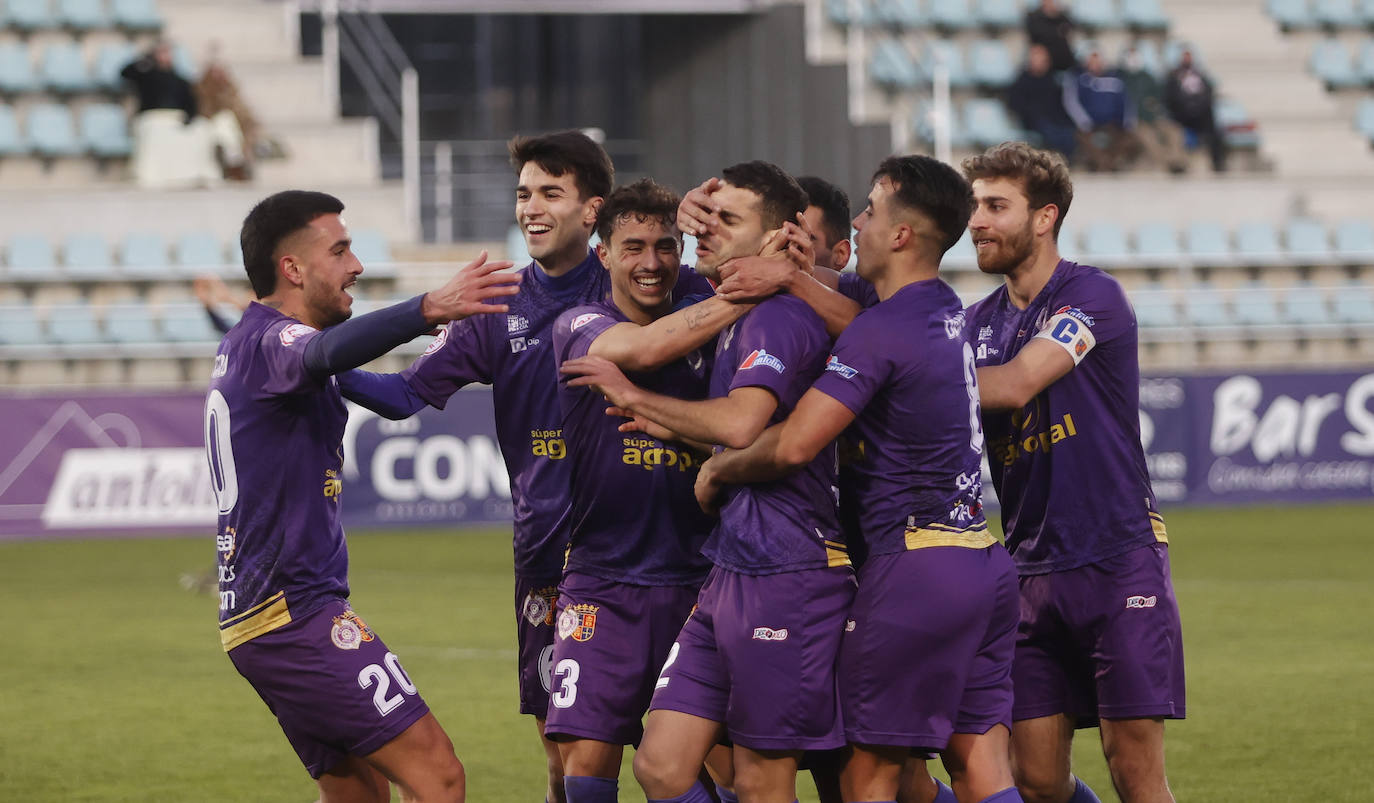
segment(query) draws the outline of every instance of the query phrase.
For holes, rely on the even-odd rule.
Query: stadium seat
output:
[[[26,122],[26,134],[34,153],[48,158],[79,155],[82,151],[81,143],[77,137],[75,127],[70,109],[64,105],[46,103],[32,106],[28,112]]]
[[[1118,57],[1117,62],[1121,63],[1125,61],[1126,52],[1133,46],[1140,57],[1142,68],[1146,71],[1158,77],[1163,77],[1166,71],[1159,46],[1155,40],[1147,38],[1142,38],[1126,43]]]
[[[870,79],[880,86],[892,90],[898,90],[915,88],[922,83],[920,72],[906,48],[900,41],[885,38],[879,40],[874,44],[869,63]]]
[[[156,0],[111,0],[110,10],[116,25],[130,31],[155,31],[161,29],[163,23],[163,19],[157,7]]]
[[[912,117],[913,129],[916,137],[921,143],[931,144],[935,142],[936,122],[934,116],[934,105],[929,99],[923,99],[916,104]],[[970,142],[967,132],[963,127],[955,109],[951,105],[949,125],[949,132],[951,147],[961,148],[970,146]]]
[[[0,41],[0,93],[15,94],[38,91],[40,85],[30,55],[28,48],[22,41]]]
[[[1353,28],[1359,26],[1362,22],[1361,15],[1357,9],[1355,0],[1313,0],[1311,11],[1313,17],[1319,25],[1329,28]]]
[[[1009,48],[1000,39],[984,39],[972,43],[969,48],[968,59],[971,66],[972,80],[978,87],[991,90],[1003,90],[1010,86],[1017,76],[1018,68],[1013,59]]]
[[[102,0],[57,0],[56,5],[57,17],[61,25],[79,32],[103,29],[111,26],[111,19]]]
[[[86,149],[94,155],[101,158],[120,158],[127,157],[132,153],[133,145],[128,129],[128,118],[122,105],[111,103],[98,103],[85,106],[81,111],[81,138]]]
[[[1162,329],[1177,327],[1180,323],[1180,318],[1173,292],[1156,285],[1150,285],[1130,294],[1130,299],[1134,307],[1138,325],[1143,328]]]
[[[1024,139],[1024,135],[1013,123],[1005,107],[1001,101],[985,98],[972,98],[965,103],[963,116],[964,126],[970,141],[975,147],[984,148],[1010,141],[1019,141]]]
[[[1158,222],[1141,224],[1135,231],[1135,253],[1138,261],[1147,266],[1175,266],[1182,260],[1183,254],[1179,241],[1178,232],[1172,224]]]
[[[512,226],[507,230],[506,243],[506,259],[512,261],[518,269],[529,264],[531,260],[521,229],[517,226]]]
[[[51,43],[43,53],[40,66],[40,74],[43,85],[54,92],[63,93],[75,93],[93,90],[97,87],[87,69],[82,48],[78,43],[69,41]]]
[[[1228,234],[1225,228],[1219,224],[1210,222],[1193,222],[1185,232],[1184,243],[1187,255],[1194,264],[1206,266],[1228,265],[1232,263],[1233,257]]]
[[[133,44],[125,40],[104,43],[98,51],[92,67],[92,79],[99,88],[108,91],[119,91],[123,88],[124,80],[120,74],[122,69],[137,57],[137,50]]]
[[[975,0],[975,16],[981,25],[994,30],[1008,30],[1020,28],[1024,23],[1025,7],[1016,0]]]
[[[1355,56],[1355,72],[1360,83],[1365,85],[1374,84],[1374,39],[1365,39],[1359,46]]]
[[[7,274],[10,279],[45,280],[53,277],[56,264],[55,250],[52,241],[45,236],[37,234],[16,234],[11,237],[6,245],[6,261],[8,268]]]
[[[1289,261],[1304,265],[1318,265],[1327,263],[1331,260],[1332,254],[1325,227],[1319,221],[1304,219],[1296,219],[1288,222],[1285,228],[1284,244]]]
[[[1337,322],[1349,324],[1374,324],[1374,296],[1367,285],[1359,282],[1351,282],[1335,289],[1333,293],[1332,312]]]
[[[32,306],[24,305],[0,307],[0,345],[9,346],[39,346],[45,343],[43,328]]]
[[[1216,124],[1224,133],[1225,140],[1229,148],[1249,150],[1257,149],[1260,144],[1260,135],[1257,122],[1239,101],[1233,98],[1223,97],[1216,101],[1214,112]]]
[[[875,0],[872,6],[872,18],[876,23],[903,29],[915,29],[923,27],[928,22],[919,0]]]
[[[1335,248],[1337,255],[1346,261],[1374,263],[1374,225],[1365,219],[1351,219],[1340,222],[1335,231]]]
[[[1072,5],[1072,16],[1077,23],[1089,30],[1104,30],[1122,27],[1122,17],[1117,8],[1114,0],[1076,0]]]
[[[1360,16],[1366,26],[1374,27],[1374,0],[1362,0],[1360,4]]]
[[[183,233],[177,239],[174,246],[174,264],[182,274],[194,276],[203,273],[217,273],[225,266],[226,260],[225,253],[220,241],[213,233],[201,231]]]
[[[125,275],[143,278],[161,278],[169,275],[168,245],[162,234],[148,232],[136,232],[126,236],[120,244],[118,251],[118,260]]]
[[[1285,260],[1280,248],[1278,233],[1274,226],[1266,222],[1252,221],[1241,224],[1237,229],[1235,235],[1235,250],[1240,262],[1246,265],[1268,266],[1278,264]]]
[[[973,245],[971,233],[966,229],[959,240],[942,258],[941,267],[953,270],[972,270],[976,268],[977,262],[976,250]]]
[[[973,76],[959,43],[951,39],[933,38],[927,41],[922,53],[921,68],[927,80],[933,79],[936,72],[937,63],[942,63],[948,71],[949,84],[952,89],[961,89],[970,87],[974,84]]]
[[[53,15],[47,0],[5,0],[7,24],[21,31],[29,32],[55,28],[57,24],[57,20]]]
[[[948,31],[959,31],[974,28],[978,23],[972,10],[970,0],[929,0],[929,20],[936,28]]]
[[[74,303],[54,306],[48,310],[48,338],[51,342],[67,345],[86,345],[104,342],[105,338],[100,328],[95,311],[88,303]]]
[[[162,339],[155,322],[155,318],[151,310],[146,305],[135,303],[112,305],[106,308],[104,317],[106,336],[112,341],[123,344],[159,343]]]
[[[1253,281],[1236,291],[1233,297],[1233,308],[1236,322],[1246,326],[1257,327],[1275,326],[1281,323],[1274,291],[1270,286],[1260,281]]]
[[[1367,97],[1362,99],[1357,106],[1355,123],[1356,129],[1374,144],[1374,97]]]
[[[1189,289],[1184,296],[1184,315],[1186,323],[1191,326],[1203,328],[1225,326],[1231,323],[1224,299],[1219,291],[1206,282],[1200,282]]]
[[[1325,299],[1320,289],[1310,282],[1302,282],[1281,292],[1280,310],[1283,320],[1289,323],[1304,325],[1319,325],[1331,322],[1331,316],[1327,309]]]
[[[1123,0],[1121,11],[1122,22],[1128,27],[1136,31],[1165,32],[1169,27],[1169,19],[1162,7],[1159,0]]]
[[[388,243],[384,235],[375,230],[359,229],[351,232],[352,241],[351,250],[365,268],[383,268],[393,263],[393,257],[390,251]]]
[[[218,342],[222,335],[215,329],[203,307],[197,303],[186,303],[163,306],[159,319],[160,329],[167,340],[183,343],[192,342]]]
[[[1061,227],[1056,240],[1056,244],[1062,258],[1078,261],[1081,257],[1080,238],[1076,228],[1066,221]]]
[[[1284,31],[1306,30],[1316,27],[1316,20],[1309,7],[1308,0],[1267,0],[1267,8],[1270,14]]]
[[[111,277],[113,273],[113,263],[109,246],[102,236],[93,233],[72,234],[64,239],[62,247],[64,272],[69,278],[90,279],[102,279]]]
[[[20,155],[27,152],[28,148],[20,131],[19,125],[13,108],[6,104],[0,104],[0,157]]]
[[[694,265],[696,261],[695,250],[699,241],[694,235],[682,234],[682,241],[681,263],[685,265]],[[519,262],[516,267],[520,267]]]
[[[1130,251],[1125,233],[1119,224],[1109,221],[1100,221],[1092,224],[1085,232],[1082,243],[1081,252],[1084,260],[1095,265],[1112,266],[1123,264],[1129,259]]]
[[[1355,87],[1361,83],[1351,54],[1340,40],[1333,38],[1319,40],[1313,47],[1309,61],[1309,69],[1331,89],[1341,89]]]

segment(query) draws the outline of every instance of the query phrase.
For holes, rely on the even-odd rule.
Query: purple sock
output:
[[[932,803],[957,803],[957,798],[951,788],[943,782],[938,779],[934,779],[937,787],[937,794]]]
[[[715,803],[710,794],[698,779],[694,784],[685,794],[676,797],[661,799],[649,799],[646,803]]]
[[[1100,799],[1094,793],[1082,780],[1076,778],[1076,787],[1074,793],[1067,803],[1101,803]]]
[[[715,784],[715,788],[716,794],[721,803],[739,803],[739,799],[735,792],[731,789]]]
[[[564,781],[565,790],[568,803],[617,803],[618,797],[618,783],[617,779],[588,776],[565,776]]]
[[[1022,803],[1023,800],[1016,788],[1013,786],[996,793],[983,799],[980,803]]]

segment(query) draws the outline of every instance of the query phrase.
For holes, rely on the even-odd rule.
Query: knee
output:
[[[434,799],[452,803],[465,803],[466,791],[466,775],[464,766],[455,754],[450,761],[445,762],[441,770],[434,779],[438,794]]]
[[[1063,803],[1072,796],[1074,789],[1072,777],[1064,778],[1058,773],[1039,768],[1013,765],[1013,772],[1015,784],[1025,803]]]
[[[645,792],[648,798],[666,798],[680,795],[690,788],[697,776],[696,770],[686,771],[679,761],[673,761],[671,754],[661,754],[654,751],[639,750],[635,753],[632,764],[632,769],[636,779]]]

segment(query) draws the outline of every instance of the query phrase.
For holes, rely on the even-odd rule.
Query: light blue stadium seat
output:
[[[1362,16],[1354,0],[1313,0],[1311,8],[1312,15],[1318,24],[1330,28],[1353,28],[1363,24]]]
[[[695,265],[697,259],[695,252],[698,243],[698,239],[694,235],[682,234],[682,240],[681,263],[685,265]]]
[[[988,89],[1001,90],[1010,86],[1017,76],[1018,68],[1008,47],[1000,39],[986,39],[973,42],[969,47],[968,60],[970,64],[973,82],[980,87]]]
[[[1081,239],[1076,228],[1066,221],[1061,227],[1057,237],[1056,243],[1062,258],[1078,261],[1081,257]]]
[[[975,14],[979,23],[986,27],[996,30],[1007,29],[1015,29],[1020,27],[1024,24],[1025,7],[1016,0],[975,0]]]
[[[78,31],[88,31],[111,27],[112,21],[103,0],[57,0],[56,5],[57,18],[63,26]]]
[[[223,273],[226,275],[241,279],[245,277],[244,259],[240,240],[237,235],[230,238],[228,243],[229,259]],[[517,266],[522,266],[530,261],[527,256],[524,263],[516,262]]]
[[[152,31],[159,30],[163,24],[163,18],[157,6],[156,0],[110,0],[110,8],[115,24],[122,28],[132,31]]]
[[[1283,320],[1290,323],[1302,325],[1317,325],[1330,323],[1332,319],[1322,291],[1310,282],[1304,281],[1281,292],[1280,311]]]
[[[934,107],[931,101],[923,99],[916,104],[912,119],[915,135],[920,142],[930,144],[935,143],[935,130]],[[971,146],[967,130],[963,127],[960,117],[956,109],[951,105],[950,111],[949,130],[951,147],[961,148]]]
[[[927,18],[919,0],[874,0],[872,7],[872,20],[879,24],[905,29],[917,29],[927,24]]]
[[[1185,322],[1189,325],[1197,327],[1218,327],[1230,325],[1232,321],[1222,294],[1209,283],[1199,282],[1191,287],[1184,295],[1183,306]]]
[[[104,342],[105,338],[100,328],[95,310],[87,303],[74,303],[52,306],[48,312],[48,338],[51,342],[66,345],[86,345]]]
[[[1236,323],[1252,327],[1264,327],[1278,325],[1281,321],[1273,288],[1261,281],[1252,281],[1236,291],[1233,297],[1233,308]]]
[[[28,110],[25,131],[34,153],[48,158],[79,155],[82,151],[82,145],[77,136],[70,108],[64,105],[47,103],[33,106]]]
[[[142,278],[161,278],[170,275],[167,241],[162,234],[151,232],[135,232],[126,236],[119,245],[118,260],[124,275]]]
[[[929,0],[929,20],[937,28],[950,31],[958,31],[974,28],[978,23],[972,11],[970,0]]]
[[[942,258],[941,267],[945,269],[956,270],[976,270],[977,262],[976,250],[973,244],[970,232],[966,229],[960,238]]]
[[[1009,141],[1024,141],[1024,133],[1013,122],[1002,101],[985,98],[974,98],[966,101],[963,112],[964,127],[972,144],[980,148],[986,148]]]
[[[22,41],[5,41],[0,43],[0,92],[14,94],[37,91],[40,85],[28,48]]]
[[[1342,89],[1358,86],[1361,82],[1352,55],[1340,40],[1333,38],[1328,38],[1319,41],[1314,45],[1309,58],[1309,69],[1331,89]]]
[[[153,312],[145,304],[133,303],[109,305],[104,311],[104,329],[109,340],[123,344],[153,344],[162,342],[162,336],[158,330]]]
[[[1153,266],[1165,266],[1176,265],[1183,257],[1177,230],[1172,224],[1159,222],[1141,224],[1136,230],[1134,240],[1136,257],[1143,264]]]
[[[19,155],[28,152],[28,147],[21,133],[17,118],[12,107],[5,104],[0,104],[0,157]]]
[[[826,0],[825,8],[827,17],[833,22],[841,26],[855,25],[864,26],[872,24],[874,20],[872,8],[872,0],[858,0],[854,4],[849,0]]]
[[[119,91],[123,88],[124,80],[120,74],[121,70],[138,56],[137,50],[132,43],[124,40],[105,42],[98,51],[92,66],[92,79],[99,88],[108,91]]]
[[[1362,99],[1357,106],[1355,124],[1357,130],[1374,144],[1374,98],[1367,97]]]
[[[0,306],[0,345],[29,347],[43,345],[46,340],[42,325],[32,306]]]
[[[1360,5],[1360,17],[1366,26],[1374,27],[1374,0],[1361,0]]]
[[[1081,251],[1085,260],[1090,263],[1105,265],[1123,264],[1130,257],[1130,251],[1125,233],[1118,223],[1107,221],[1098,221],[1088,227],[1083,238]]]
[[[1335,231],[1335,252],[1343,261],[1374,263],[1374,226],[1368,219],[1349,219],[1339,223]]]
[[[176,343],[217,342],[223,337],[214,327],[203,307],[196,302],[163,306],[158,321],[164,338]]]
[[[130,135],[127,115],[122,105],[111,103],[95,103],[84,106],[81,111],[81,135],[85,148],[94,155],[101,158],[120,158],[129,156],[132,152],[133,144]]]
[[[1289,261],[1305,265],[1315,265],[1326,264],[1333,258],[1325,226],[1321,222],[1307,219],[1295,219],[1288,222],[1285,228],[1284,244]]]
[[[174,246],[174,264],[180,272],[187,275],[198,275],[202,273],[217,273],[224,268],[226,261],[225,252],[218,237],[210,232],[199,231],[182,233],[177,239]]]
[[[97,87],[87,68],[82,48],[78,43],[69,41],[51,43],[43,53],[40,66],[41,82],[50,90],[61,93],[75,93],[93,90]]]
[[[57,261],[54,246],[51,240],[42,234],[14,234],[6,244],[6,254],[7,274],[10,279],[45,280],[53,277]]]
[[[387,241],[384,235],[378,231],[365,229],[351,230],[352,245],[351,250],[367,270],[387,270],[394,261]]]
[[[1305,30],[1310,29],[1316,26],[1316,20],[1310,9],[1308,0],[1267,0],[1267,8],[1270,15],[1284,31]]]
[[[1251,221],[1241,224],[1237,229],[1235,235],[1236,252],[1240,261],[1247,265],[1272,265],[1284,261],[1280,246],[1278,232],[1271,223],[1259,221]]]
[[[57,19],[52,13],[48,0],[5,0],[7,23],[22,31],[32,31],[57,28]]]
[[[1167,329],[1179,326],[1181,320],[1174,294],[1169,290],[1154,284],[1145,287],[1129,295],[1134,308],[1138,325],[1143,328],[1154,329]]]
[[[1156,32],[1168,31],[1169,23],[1169,17],[1164,11],[1159,0],[1123,0],[1121,8],[1121,19],[1126,26],[1136,30]]]
[[[937,62],[942,62],[947,69],[951,88],[960,89],[971,87],[974,81],[962,48],[958,42],[952,39],[933,38],[927,41],[922,53],[921,68],[926,80],[931,80],[935,74]]]
[[[62,247],[64,272],[67,277],[79,279],[102,279],[111,277],[114,273],[110,246],[101,235],[91,233],[71,234],[64,239]]]
[[[1337,322],[1348,324],[1374,324],[1374,295],[1366,284],[1355,282],[1351,282],[1335,289],[1332,296],[1332,313]]]
[[[1134,46],[1140,57],[1142,69],[1158,77],[1163,77],[1166,71],[1159,46],[1155,40],[1146,37],[1126,43],[1118,57],[1118,64],[1123,63],[1130,47]]]
[[[1223,97],[1217,100],[1214,109],[1214,117],[1217,126],[1223,133],[1226,143],[1230,148],[1252,150],[1260,146],[1260,135],[1257,122],[1244,106],[1235,98]]]
[[[1072,4],[1072,15],[1074,20],[1085,28],[1092,30],[1102,30],[1122,27],[1122,17],[1114,0],[1076,0]]]
[[[897,90],[914,88],[922,83],[920,71],[905,46],[900,41],[883,38],[874,43],[869,65],[870,77],[878,85],[888,89]]]
[[[1193,222],[1185,232],[1184,242],[1186,253],[1194,263],[1205,266],[1229,265],[1233,260],[1233,254],[1228,233],[1222,225],[1212,222]]]
[[[1355,56],[1355,69],[1358,80],[1363,84],[1374,84],[1374,39],[1365,39],[1359,46]]]

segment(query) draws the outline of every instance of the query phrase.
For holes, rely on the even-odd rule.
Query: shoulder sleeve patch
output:
[[[302,323],[295,323],[285,327],[280,331],[279,336],[282,345],[288,347],[297,342],[300,338],[317,331],[317,330],[310,326]]]

